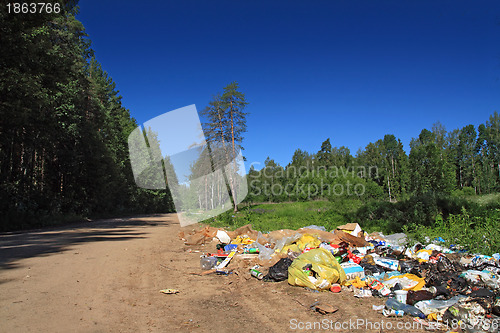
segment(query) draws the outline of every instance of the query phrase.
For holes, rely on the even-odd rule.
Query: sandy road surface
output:
[[[157,215],[144,217],[102,220],[58,228],[19,233],[0,234],[0,332],[7,332],[259,332],[273,332],[298,331],[317,322],[314,331],[332,332],[410,332],[411,319],[387,319],[371,309],[372,304],[383,304],[381,299],[357,299],[348,293],[313,293],[286,283],[264,283],[245,274],[225,276],[212,275],[199,276],[188,273],[199,272],[199,253],[188,250],[208,251],[211,246],[187,247],[178,237],[180,227],[175,215]],[[327,302],[339,308],[336,313],[324,316],[309,310],[307,306],[317,300]],[[181,293],[174,295],[160,294],[159,289],[178,288]],[[397,329],[397,323],[407,324],[406,329]],[[389,322],[393,329],[386,329]]]

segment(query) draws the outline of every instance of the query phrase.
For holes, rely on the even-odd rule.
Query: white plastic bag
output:
[[[231,238],[229,236],[226,232],[222,230],[218,230],[216,236],[222,244],[223,243],[229,244],[231,242]]]

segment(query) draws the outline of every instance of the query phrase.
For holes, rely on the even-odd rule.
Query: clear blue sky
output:
[[[204,108],[212,97],[231,81],[237,81],[249,102],[248,130],[244,143],[247,166],[254,161],[262,163],[268,155],[283,166],[288,163],[297,148],[312,152],[318,151],[322,142],[328,137],[334,146],[346,145],[354,156],[358,150],[390,133],[401,139],[408,153],[410,139],[439,120],[449,131],[470,124],[478,125],[485,122],[494,111],[500,111],[500,1],[349,1],[345,0],[291,1],[224,0],[210,1],[137,1],[81,0],[78,19],[82,21],[92,41],[97,58],[116,83],[124,104],[140,124],[165,112],[196,103],[198,111]]]

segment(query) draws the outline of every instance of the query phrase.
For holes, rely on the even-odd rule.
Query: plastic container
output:
[[[209,270],[215,268],[215,267],[217,263],[217,258],[212,256],[213,257],[201,257],[200,260],[200,265],[202,270]]]
[[[424,313],[415,307],[410,305],[404,304],[400,302],[393,298],[389,298],[386,302],[385,304],[388,309],[390,309],[398,311],[402,311],[406,314],[410,315],[414,317],[418,317],[422,319],[425,319],[426,317]]]
[[[337,293],[341,292],[341,288],[340,284],[335,283],[330,287],[330,291],[336,293]]]
[[[404,290],[396,290],[395,292],[396,300],[404,304],[407,304],[407,297],[408,291]]]

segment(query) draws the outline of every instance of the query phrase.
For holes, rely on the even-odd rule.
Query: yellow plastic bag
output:
[[[346,281],[346,275],[343,269],[332,254],[327,250],[323,248],[317,248],[302,254],[292,262],[288,269],[288,283],[291,285],[306,287],[316,290],[324,290],[329,288],[332,283],[342,283]],[[304,266],[311,264],[311,268],[310,271],[304,270]],[[316,276],[310,276],[311,271]]]
[[[417,258],[419,262],[427,262],[432,254],[432,250],[421,249],[415,253],[415,257]]]
[[[287,254],[289,250],[293,252],[298,252],[300,253],[301,251],[298,246],[297,244],[293,244],[289,245],[285,245],[281,251],[281,253]]]
[[[306,247],[313,248],[318,248],[321,243],[321,241],[316,237],[310,234],[304,234],[301,238],[296,241],[296,243],[302,252]]]
[[[406,273],[401,275],[394,276],[382,282],[385,286],[389,288],[393,287],[396,283],[400,283],[404,290],[412,290],[417,291],[422,289],[425,285],[425,278],[420,278],[413,274]]]
[[[366,282],[367,281],[362,281],[359,276],[356,276],[355,279],[354,279],[348,282],[351,284],[351,285],[357,288],[363,288],[368,286]]]
[[[247,237],[237,236],[231,243],[231,244],[235,244],[237,245],[241,244],[245,245],[249,245],[255,242],[255,240],[254,240],[249,237]]]

